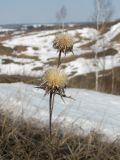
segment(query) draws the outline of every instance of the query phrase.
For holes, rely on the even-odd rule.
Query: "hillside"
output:
[[[60,67],[65,70],[68,76],[68,81],[65,73],[55,68],[45,73],[41,84],[41,79],[44,71],[52,66],[56,66],[58,61],[58,53],[53,47],[53,41],[56,35],[62,32],[64,31],[62,30],[53,25],[47,24],[45,28],[43,26],[34,24],[32,27],[25,25],[19,26],[19,29],[15,30],[2,28],[0,34],[0,118],[0,160],[7,160],[13,159],[18,160],[40,160],[51,160],[98,160],[119,160],[120,154],[120,85],[120,23],[116,23],[109,26],[104,33],[98,33],[95,28],[85,27],[81,28],[77,27],[72,24],[65,28],[64,32],[72,36],[73,37],[74,45],[73,50],[74,54],[70,53],[66,55],[63,54],[61,59],[62,63]],[[95,90],[96,71],[98,74],[98,89],[96,92]],[[46,90],[39,89],[43,87]]]
[[[112,138],[116,137],[120,132],[120,120],[119,122],[120,114],[119,116],[120,110],[120,97],[112,95],[100,93],[93,91],[84,90],[76,89],[67,89],[66,95],[71,96],[76,100],[67,99],[67,97],[65,100],[65,104],[57,95],[55,99],[55,104],[53,116],[53,123],[61,122],[59,123],[65,127],[69,127],[74,129],[78,132],[82,132],[89,133],[89,131],[93,129],[97,130],[98,129]],[[22,115],[25,119],[29,118],[36,119],[39,121],[47,122],[49,117],[49,115],[48,117],[49,111],[48,107],[49,97],[47,96],[44,97],[44,91],[40,89],[38,89],[31,85],[27,85],[22,83],[15,83],[11,84],[0,84],[0,88],[1,90],[0,94],[1,108],[6,111],[7,110],[11,111],[15,114],[14,115],[18,117]]]
[[[66,57],[62,55],[63,59],[62,60],[62,68],[64,68],[70,79],[69,87],[95,89],[95,77],[96,65],[98,65],[99,77],[99,90],[105,92],[116,94],[120,94],[120,62],[120,51],[119,53],[120,47],[119,39],[120,29],[120,22],[111,26],[108,31],[100,35],[94,28],[70,29],[66,29],[65,32],[73,36],[74,40],[74,51],[73,49],[75,55],[69,54]],[[15,31],[11,33],[5,34],[1,36],[0,55],[0,60],[1,64],[0,69],[0,76],[1,82],[10,82],[23,81],[20,79],[27,79],[23,82],[35,84],[38,84],[38,78],[40,78],[42,72],[47,68],[56,64],[57,62],[57,52],[52,48],[53,44],[52,43],[55,35],[61,32],[61,29],[55,29],[51,30],[45,30],[41,31],[39,30],[27,32],[28,31]],[[112,92],[112,76],[114,72],[114,89]],[[98,60],[96,63],[95,57],[96,51],[98,55]],[[16,78],[19,74],[20,78]],[[6,76],[5,80],[2,78]],[[108,84],[108,87],[105,86]],[[12,78],[14,75],[14,79]]]

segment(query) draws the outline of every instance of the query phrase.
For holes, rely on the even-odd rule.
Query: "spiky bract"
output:
[[[47,95],[49,93],[51,92],[49,91],[53,91],[56,95],[57,94],[61,95],[64,94],[64,89],[67,83],[67,75],[60,69],[56,67],[55,67],[48,69],[44,74],[42,80],[42,86],[45,90]]]
[[[53,42],[53,47],[59,51],[65,53],[66,54],[68,52],[73,52],[73,39],[70,35],[66,34],[60,34],[56,36]]]

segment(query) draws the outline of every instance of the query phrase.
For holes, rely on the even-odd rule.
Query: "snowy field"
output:
[[[17,75],[15,74],[22,75],[24,72],[24,75],[39,76],[40,76],[42,71],[40,70],[34,70],[34,68],[39,67],[46,68],[50,65],[48,63],[52,60],[58,56],[57,51],[52,47],[53,45],[53,39],[56,37],[54,36],[62,31],[60,30],[52,30],[48,31],[34,32],[29,33],[26,35],[21,34],[21,35],[14,36],[10,39],[3,41],[2,44],[7,47],[13,48],[16,46],[25,46],[27,47],[26,51],[23,51],[19,53],[17,52],[12,53],[15,55],[21,55],[23,54],[29,56],[36,56],[38,57],[38,61],[31,59],[21,60],[23,59],[11,57],[15,62],[19,62],[23,61],[22,64],[11,63],[9,64],[2,64],[2,62],[3,56],[0,56],[0,63],[1,61],[0,70],[0,74],[2,74]],[[72,30],[68,30],[67,33],[73,36],[74,42],[75,42],[74,47],[74,53],[79,56],[85,54],[89,52],[89,53],[102,51],[106,49],[111,48],[115,49],[118,53],[113,56],[113,55],[106,56],[104,60],[103,57],[99,58],[98,65],[98,70],[101,71],[105,68],[107,71],[107,69],[111,69],[114,67],[120,66],[120,44],[116,42],[112,42],[113,38],[120,33],[120,23],[119,23],[112,26],[109,31],[108,31],[101,36],[99,35],[95,29],[89,28],[78,29]],[[76,60],[64,63],[64,67],[66,72],[69,76],[74,72],[74,76],[78,75],[82,75],[88,73],[95,72],[96,68],[95,64],[96,62],[94,58],[89,58],[87,59],[83,57],[78,57]],[[91,45],[88,49],[82,49],[80,46],[88,43],[96,40],[95,44]],[[66,56],[68,57],[73,54],[72,53]],[[78,34],[81,38],[77,37],[76,34]],[[6,58],[10,59],[10,55]],[[104,66],[104,62],[105,60],[105,64]]]
[[[65,99],[65,103],[57,96],[56,95],[55,102],[55,103],[53,115],[53,121],[55,122],[59,121],[65,125],[69,124],[73,126],[73,127],[77,126],[77,131],[82,128],[86,133],[92,129],[100,130],[104,133],[114,138],[120,134],[120,96],[116,96],[108,94],[105,94],[93,91],[86,90],[80,89],[67,89],[66,95],[71,95],[76,100]],[[15,83],[13,84],[0,84],[0,100],[1,106],[4,110],[8,109],[9,111],[12,110],[14,114],[18,116],[22,114],[25,118],[34,118],[38,120],[42,120],[47,123],[48,117],[48,96],[44,97],[44,91],[39,89],[36,89],[34,86],[21,83]]]
[[[115,137],[120,134],[120,96],[116,96],[97,92],[88,90],[72,89],[67,89],[67,95],[71,95],[76,100],[65,99],[65,104],[57,95],[55,101],[55,106],[53,116],[53,121],[56,122],[58,121],[66,125],[70,124],[78,130],[88,132],[92,129],[100,129],[104,133],[112,137]],[[53,47],[53,42],[55,35],[61,32],[61,30],[56,30],[52,29],[54,30],[38,31],[25,33],[17,31],[13,32],[11,37],[1,42],[4,47],[10,47],[14,52],[10,55],[2,54],[2,50],[1,48],[0,61],[0,74],[29,76],[38,77],[40,78],[42,73],[50,66],[50,62],[54,60],[58,55],[57,51]],[[104,51],[108,49],[114,49],[117,53],[113,55],[111,53],[104,58],[104,55],[99,58],[98,65],[98,70],[100,71],[114,68],[115,67],[120,67],[120,43],[116,41],[112,41],[116,36],[120,34],[120,23],[117,23],[110,28],[107,32],[100,36],[95,29],[89,28],[78,29],[72,30],[72,29],[67,31],[68,34],[72,35],[75,43],[73,48],[74,54],[78,56],[77,58],[69,61],[62,64],[65,71],[69,76],[84,75],[87,73],[91,73],[96,71],[96,62],[94,56],[91,58],[79,57],[88,53],[99,52]],[[35,88],[35,86],[23,84],[24,83],[4,84],[0,83],[0,98],[1,108],[11,110],[18,116],[22,114],[26,119],[31,117],[46,122],[48,121],[48,96],[44,97],[44,91]],[[27,47],[25,51],[18,52],[13,49],[17,46],[22,46]],[[83,48],[80,46],[91,43],[91,45],[87,48]],[[71,53],[65,57],[68,58],[73,54]],[[11,63],[3,63],[7,60]],[[24,55],[20,59],[19,55]],[[71,74],[74,72],[74,75]],[[94,42],[93,44],[90,42]]]
[[[5,33],[15,31],[15,29],[9,29],[0,27],[0,33],[2,33],[7,32]]]

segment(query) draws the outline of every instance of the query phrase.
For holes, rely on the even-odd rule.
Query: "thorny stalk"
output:
[[[52,133],[52,115],[53,111],[54,101],[55,93],[52,91],[50,91],[49,104],[49,131],[50,137],[51,139]]]
[[[61,49],[59,52],[58,62],[58,66],[56,67],[59,67],[61,63]]]
[[[49,128],[50,140],[52,137],[52,116],[53,112],[54,102],[55,95],[59,95],[64,102],[63,96],[64,97],[74,99],[70,96],[66,96],[64,89],[66,88],[67,76],[63,73],[61,72],[59,68],[61,64],[61,56],[62,52],[66,55],[67,52],[72,52],[73,54],[73,41],[71,37],[67,35],[62,34],[58,36],[57,36],[53,42],[53,47],[59,51],[58,62],[57,67],[52,69],[47,70],[43,76],[42,82],[40,86],[36,88],[40,88],[45,90],[45,95],[49,94]]]

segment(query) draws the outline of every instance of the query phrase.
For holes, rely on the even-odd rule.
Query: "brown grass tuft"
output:
[[[120,43],[120,33],[116,35],[112,40],[113,43],[114,41],[118,43]]]
[[[22,52],[27,50],[27,46],[18,45],[14,47],[14,51],[18,52]]]
[[[32,120],[26,121],[21,117],[17,118],[17,120],[13,119],[12,115],[10,113],[1,111],[0,109],[0,159],[3,160],[119,160],[120,154],[120,140],[118,139],[115,140],[110,142],[106,141],[103,141],[104,136],[100,133],[96,133],[95,131],[90,132],[88,135],[78,134],[80,135],[75,135],[73,131],[71,134],[68,130],[67,132],[61,135],[58,128],[61,126],[54,127],[53,135],[51,141],[49,138],[49,132],[47,126],[44,126],[41,122],[41,126],[39,122],[39,128],[37,122]]]

